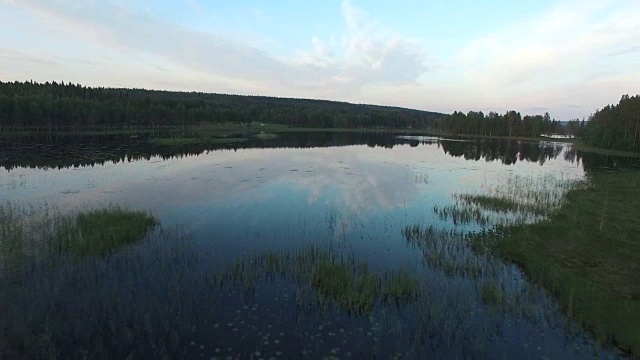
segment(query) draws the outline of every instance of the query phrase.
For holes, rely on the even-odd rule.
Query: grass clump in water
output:
[[[321,298],[329,299],[337,303],[339,306],[358,311],[370,311],[372,308],[380,292],[381,282],[375,275],[368,273],[360,274],[359,276],[346,265],[328,261],[322,261],[316,268],[312,275],[312,283]]]
[[[513,225],[536,222],[544,219],[555,213],[564,203],[566,193],[571,190],[584,187],[583,182],[572,179],[560,178],[550,175],[535,177],[512,176],[505,183],[488,190],[488,194],[458,194],[453,196],[456,204],[443,207],[434,207],[434,211],[440,219],[445,220],[451,219],[455,225],[474,223],[483,227],[491,224],[498,225]]]
[[[63,218],[59,223],[52,240],[53,244],[60,253],[70,253],[77,256],[107,256],[128,245],[141,241],[157,224],[155,218],[146,212],[129,210],[118,208],[95,210]]]
[[[483,303],[490,305],[502,305],[505,300],[505,295],[503,291],[495,281],[489,281],[485,282],[482,286],[481,292]]]
[[[328,301],[346,310],[361,313],[369,313],[376,304],[392,301],[399,303],[407,303],[420,292],[418,282],[406,271],[371,272],[366,262],[356,260],[353,256],[341,256],[331,249],[314,246],[307,250],[288,252],[268,252],[247,257],[240,260],[219,276],[217,283],[222,286],[226,285],[252,287],[261,279],[268,279],[277,274],[292,278],[303,288],[309,288],[314,290],[320,302]]]
[[[337,264],[327,261],[325,261],[317,266],[312,276],[312,280],[314,285],[322,295],[332,298],[340,299],[341,298],[346,298],[346,296],[353,288],[355,281],[353,273],[344,265]]]
[[[504,197],[498,197],[486,195],[476,195],[464,194],[457,196],[457,199],[461,200],[469,204],[473,204],[485,209],[492,210],[498,212],[502,212],[517,211],[521,205],[513,199],[508,198]]]
[[[451,220],[456,225],[465,225],[473,223],[484,226],[489,222],[489,219],[479,207],[463,206],[456,204],[454,205],[449,205],[442,207],[435,205],[433,209],[434,213],[442,220]]]
[[[426,260],[429,265],[440,269],[448,276],[468,276],[474,278],[479,278],[485,276],[495,276],[499,270],[499,265],[491,257],[486,254],[482,254],[471,251],[471,238],[462,232],[442,230],[438,230],[431,226],[427,227],[415,226],[406,226],[402,232],[404,237],[408,244],[423,251]]]
[[[419,286],[418,282],[405,271],[401,270],[389,273],[383,290],[384,298],[391,299],[397,302],[402,302],[412,298],[416,294],[416,290]]]

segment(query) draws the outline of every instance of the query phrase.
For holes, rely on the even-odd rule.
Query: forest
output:
[[[617,105],[608,105],[593,114],[580,133],[581,137],[587,144],[598,147],[619,150],[636,152],[640,151],[640,95],[629,97],[629,95],[623,95]]]
[[[122,129],[134,126],[142,128],[163,127],[191,127],[203,124],[229,123],[244,124],[253,122],[274,123],[292,126],[334,128],[426,128],[445,115],[439,113],[391,107],[368,105],[358,105],[341,102],[316,100],[183,92],[157,91],[138,89],[92,88],[69,83],[0,82],[0,131],[22,130],[35,131],[77,131],[97,129]]]
[[[538,137],[542,134],[575,134],[575,130],[580,126],[577,120],[571,121],[566,125],[559,121],[551,118],[549,114],[539,115],[527,115],[523,116],[518,112],[511,110],[502,115],[495,112],[489,112],[487,115],[482,112],[470,111],[466,114],[462,112],[457,111],[452,114],[448,115],[434,124],[434,128],[443,132],[460,135],[476,135],[508,137],[516,136],[521,137]]]
[[[590,116],[589,121],[574,120],[563,122],[553,119],[547,112],[543,115],[525,115],[513,110],[504,113],[473,111],[467,113],[456,111],[449,115],[433,112],[402,108],[331,101],[191,92],[183,92],[114,88],[92,88],[77,84],[52,82],[40,83],[28,82],[0,82],[0,131],[57,132],[76,132],[102,130],[179,128],[191,128],[203,125],[234,124],[241,126],[257,122],[300,127],[368,129],[421,129],[438,133],[510,137],[538,137],[543,134],[568,134],[580,136],[587,144],[604,148],[638,152],[640,148],[640,95],[630,97],[624,94],[618,105],[609,105]]]
[[[30,82],[0,82],[0,131],[69,131],[73,132],[112,129],[181,127],[192,127],[204,124],[247,124],[255,122],[270,123],[301,127],[333,128],[398,129],[424,129],[460,135],[477,134],[491,136],[538,136],[544,133],[560,133],[566,131],[560,122],[551,119],[549,114],[522,117],[517,111],[510,111],[502,115],[492,112],[485,116],[482,112],[455,112],[450,115],[433,112],[393,107],[345,103],[332,101],[251,96],[161,91],[138,89],[92,88],[70,83],[47,82],[42,84]]]

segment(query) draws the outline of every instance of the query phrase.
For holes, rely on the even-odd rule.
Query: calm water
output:
[[[457,245],[447,249],[446,259],[472,263],[486,270],[479,275],[445,268],[428,257],[437,250],[411,241],[402,234],[408,226],[469,233],[509,219],[509,215],[491,214],[488,223],[454,220],[435,211],[456,205],[455,194],[490,194],[527,185],[562,194],[567,188],[552,189],[553,184],[572,184],[584,178],[589,166],[617,166],[616,159],[585,158],[562,143],[479,142],[419,137],[368,136],[353,134],[286,135],[278,139],[246,144],[239,148],[169,150],[142,146],[139,139],[111,141],[44,139],[35,147],[32,140],[4,142],[1,149],[0,200],[35,209],[47,208],[64,213],[116,205],[151,212],[160,222],[164,231],[107,259],[73,261],[46,271],[37,271],[1,295],[7,312],[21,312],[53,329],[47,330],[68,356],[82,357],[81,345],[87,354],[153,356],[164,354],[179,358],[262,358],[333,357],[472,358],[615,358],[613,350],[601,349],[565,317],[545,292],[530,284],[515,267]],[[377,306],[370,314],[355,314],[330,306],[320,305],[286,275],[259,280],[255,287],[214,287],[204,275],[224,270],[242,257],[268,250],[305,249],[319,244],[368,262],[372,270],[406,269],[416,275],[427,294],[417,301],[401,306]],[[506,304],[495,306],[483,301],[482,288],[490,280],[505,292]],[[133,338],[141,332],[159,346],[136,349]],[[89,337],[91,333],[104,334],[105,341]],[[129,345],[122,329],[131,329]]]

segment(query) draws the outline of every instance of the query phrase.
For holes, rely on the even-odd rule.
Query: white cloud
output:
[[[594,61],[601,60],[607,53],[616,52],[625,49],[636,50],[640,42],[640,3],[633,1],[624,2],[567,0],[556,3],[546,12],[538,16],[503,29],[497,33],[484,36],[474,41],[460,51],[459,58],[470,77],[487,85],[498,87],[507,87],[516,86],[526,82],[556,84],[564,79],[570,81],[589,73]]]
[[[62,66],[59,62],[50,58],[46,56],[28,53],[20,51],[9,49],[0,48],[0,64],[6,64],[12,66],[16,66],[20,64],[25,62],[31,64],[43,65],[48,66]]]
[[[197,0],[183,0],[186,5],[190,8],[196,11],[200,12],[204,11],[204,8],[201,3]]]
[[[300,52],[293,63],[311,70],[320,77],[315,81],[308,83],[309,88],[313,87],[321,96],[336,95],[356,101],[361,101],[367,88],[383,85],[401,87],[411,84],[416,84],[419,77],[429,70],[425,48],[419,41],[397,34],[373,20],[368,19],[364,11],[358,8],[349,0],[343,0],[341,4],[341,12],[346,28],[345,34],[335,35],[325,41],[317,37],[312,38],[313,52]],[[353,95],[360,95],[359,99]]]
[[[460,50],[457,61],[471,89],[485,94],[475,99],[478,107],[492,107],[499,110],[544,107],[560,118],[565,118],[586,116],[598,108],[619,98],[622,93],[640,91],[637,86],[630,86],[630,83],[640,83],[640,72],[631,70],[629,57],[640,56],[640,2],[633,0],[559,0],[546,11],[505,27],[496,32],[479,37]]]
[[[297,94],[303,90],[303,96],[329,97],[336,94],[338,84],[342,95],[355,95],[361,87],[369,83],[384,82],[412,82],[426,69],[417,45],[397,37],[375,37],[376,27],[372,22],[365,23],[358,9],[346,1],[342,5],[342,12],[349,30],[345,37],[344,48],[337,50],[347,54],[338,58],[323,40],[317,38],[311,39],[315,50],[313,54],[303,54],[294,60],[278,59],[257,48],[245,45],[214,34],[191,30],[136,12],[129,8],[106,2],[61,0],[53,2],[41,0],[8,1],[33,13],[52,27],[65,30],[69,34],[101,47],[119,51],[126,57],[141,53],[153,56],[190,70],[227,79],[232,82],[254,83],[249,88],[266,90],[269,95]],[[186,0],[194,9],[199,6],[198,2]]]

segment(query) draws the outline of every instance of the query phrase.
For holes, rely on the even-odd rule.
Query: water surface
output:
[[[104,347],[140,355],[168,354],[172,357],[324,357],[380,357],[585,358],[618,356],[610,349],[601,349],[588,335],[565,318],[549,295],[526,280],[517,268],[457,243],[465,235],[514,218],[493,212],[486,222],[460,221],[436,211],[456,205],[456,194],[493,194],[501,189],[581,183],[592,166],[618,166],[618,160],[597,159],[572,151],[567,144],[555,142],[531,143],[352,134],[289,134],[279,138],[211,148],[192,147],[181,150],[144,146],[144,139],[74,140],[45,139],[40,142],[8,140],[1,145],[0,201],[36,208],[53,208],[62,214],[114,205],[152,212],[166,231],[109,258],[74,262],[29,276],[25,283],[3,294],[2,301],[21,302],[21,311],[43,317],[53,316],[61,329],[52,336],[96,344],[82,333],[99,326],[112,327],[109,334],[124,326],[137,336],[136,323],[147,321],[149,338],[158,339],[158,348],[138,348],[105,341]],[[253,287],[215,286],[207,275],[222,272],[240,259],[266,251],[303,251],[315,245],[368,262],[372,271],[403,269],[414,275],[426,293],[414,302],[393,306],[379,304],[368,314],[359,314],[318,302],[318,297],[286,276],[262,277]],[[407,236],[407,228],[428,229],[445,234],[437,244],[426,245]],[[506,299],[498,304],[486,302],[486,285],[497,284]],[[72,342],[59,351],[78,356]],[[55,289],[45,301],[43,289]],[[535,222],[541,217],[531,216],[520,221]],[[561,195],[569,186],[551,190]]]

